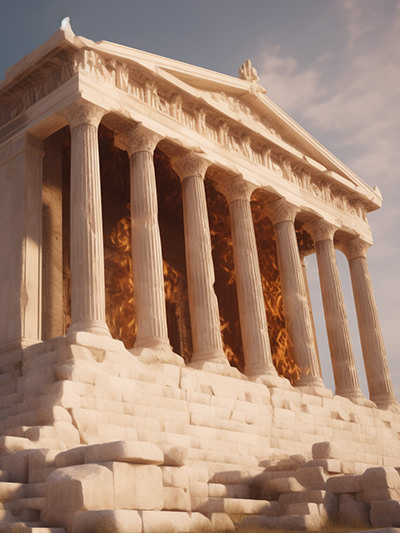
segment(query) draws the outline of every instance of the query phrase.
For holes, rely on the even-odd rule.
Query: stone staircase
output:
[[[30,484],[26,483],[21,483],[4,480],[0,482],[0,533],[65,533],[64,528],[48,528],[44,523],[40,521],[40,511],[43,507],[45,502],[44,487],[43,483]]]
[[[157,508],[121,507],[80,511],[76,526],[78,532],[95,531],[100,518],[111,524],[131,524],[132,533],[156,530],[162,524],[172,532],[225,531],[255,527],[282,530],[320,530],[332,521],[353,524],[354,529],[370,525],[372,515],[377,524],[383,508],[396,517],[397,513],[392,487],[386,486],[383,505],[366,496],[361,482],[363,473],[372,465],[379,464],[374,439],[366,440],[366,428],[373,424],[379,434],[389,442],[394,430],[400,430],[400,422],[392,422],[389,413],[375,412],[372,423],[368,408],[355,406],[346,400],[315,397],[293,390],[280,391],[238,379],[169,365],[147,366],[137,362],[127,353],[92,353],[86,348],[55,339],[25,350],[19,361],[9,361],[0,374],[0,469],[0,532],[39,531],[62,532],[60,528],[47,529],[40,519],[46,506],[46,482],[56,469],[87,464],[82,450],[93,445],[108,446],[113,440],[157,446],[163,459],[152,464],[162,472],[163,505]],[[339,445],[323,442],[311,449],[318,437],[316,429],[326,438],[337,434]],[[355,449],[342,446],[344,437],[354,428],[358,430],[350,435]],[[389,466],[398,451],[390,443],[386,448]],[[297,447],[302,455],[282,457],[282,450]],[[170,481],[166,471],[172,468],[174,481]],[[183,485],[176,482],[180,475],[187,479]],[[108,458],[96,462],[104,468]],[[346,471],[346,484],[339,485]]]

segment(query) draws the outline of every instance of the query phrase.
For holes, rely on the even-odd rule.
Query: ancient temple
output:
[[[75,36],[67,18],[49,40],[8,70],[0,86],[0,497],[0,532],[30,531],[143,533],[224,531],[253,525],[266,529],[328,531],[333,523],[356,528],[400,526],[400,409],[394,395],[366,257],[372,238],[366,215],[382,206],[381,192],[368,186],[269,99],[250,61],[244,62],[236,78],[112,43]],[[365,398],[359,386],[335,249],[348,258],[369,395]],[[330,354],[318,353],[304,257],[316,253]],[[329,358],[333,368],[335,395],[324,386],[319,358]]]

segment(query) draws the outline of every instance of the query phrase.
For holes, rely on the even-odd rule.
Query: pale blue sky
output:
[[[251,58],[270,97],[371,186],[378,185],[384,196],[384,208],[369,216],[375,242],[369,253],[369,262],[382,323],[395,389],[400,398],[400,237],[400,183],[399,179],[400,137],[400,0],[246,0],[113,0],[16,0],[9,2],[0,2],[0,79],[4,77],[5,70],[23,56],[48,39],[58,27],[62,18],[69,15],[74,32],[94,40],[107,40],[173,58],[235,76],[239,67],[247,58]],[[332,386],[332,379],[318,290],[315,261],[309,260],[309,267],[315,316],[319,333],[320,352],[326,381]],[[354,343],[363,389],[366,391],[346,262],[340,261]]]

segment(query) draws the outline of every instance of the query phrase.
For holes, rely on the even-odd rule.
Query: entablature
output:
[[[276,124],[283,123],[282,115],[271,117],[271,108],[260,106],[260,100],[268,98],[252,86],[252,82],[223,75],[110,43],[95,43],[69,34],[51,50],[44,54],[24,72],[17,72],[13,79],[8,76],[0,86],[0,138],[4,139],[25,128],[43,136],[40,125],[46,115],[46,124],[53,120],[53,129],[66,124],[61,109],[78,97],[82,97],[103,107],[106,112],[115,113],[135,123],[141,122],[172,142],[207,154],[207,159],[235,174],[243,174],[258,186],[273,190],[280,196],[295,195],[306,208],[320,212],[330,212],[349,227],[361,227],[364,234],[370,234],[365,213],[381,206],[381,196],[351,173],[344,175],[334,165],[329,168],[317,160],[299,145],[293,142],[294,132],[288,130],[288,125],[278,130]],[[206,83],[188,84],[193,79],[202,75],[212,77],[208,88]]]

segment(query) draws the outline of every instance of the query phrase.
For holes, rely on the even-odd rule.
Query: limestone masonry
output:
[[[0,532],[139,533],[294,530],[324,531],[400,527],[400,409],[393,392],[367,261],[367,249],[373,243],[366,215],[382,205],[379,189],[371,189],[268,98],[250,61],[241,65],[239,79],[104,41],[96,43],[74,34],[66,18],[59,30],[45,43],[7,71],[0,92]],[[317,349],[304,256],[316,253],[336,395],[324,386]],[[348,258],[370,398],[360,392],[335,250],[340,249]]]

